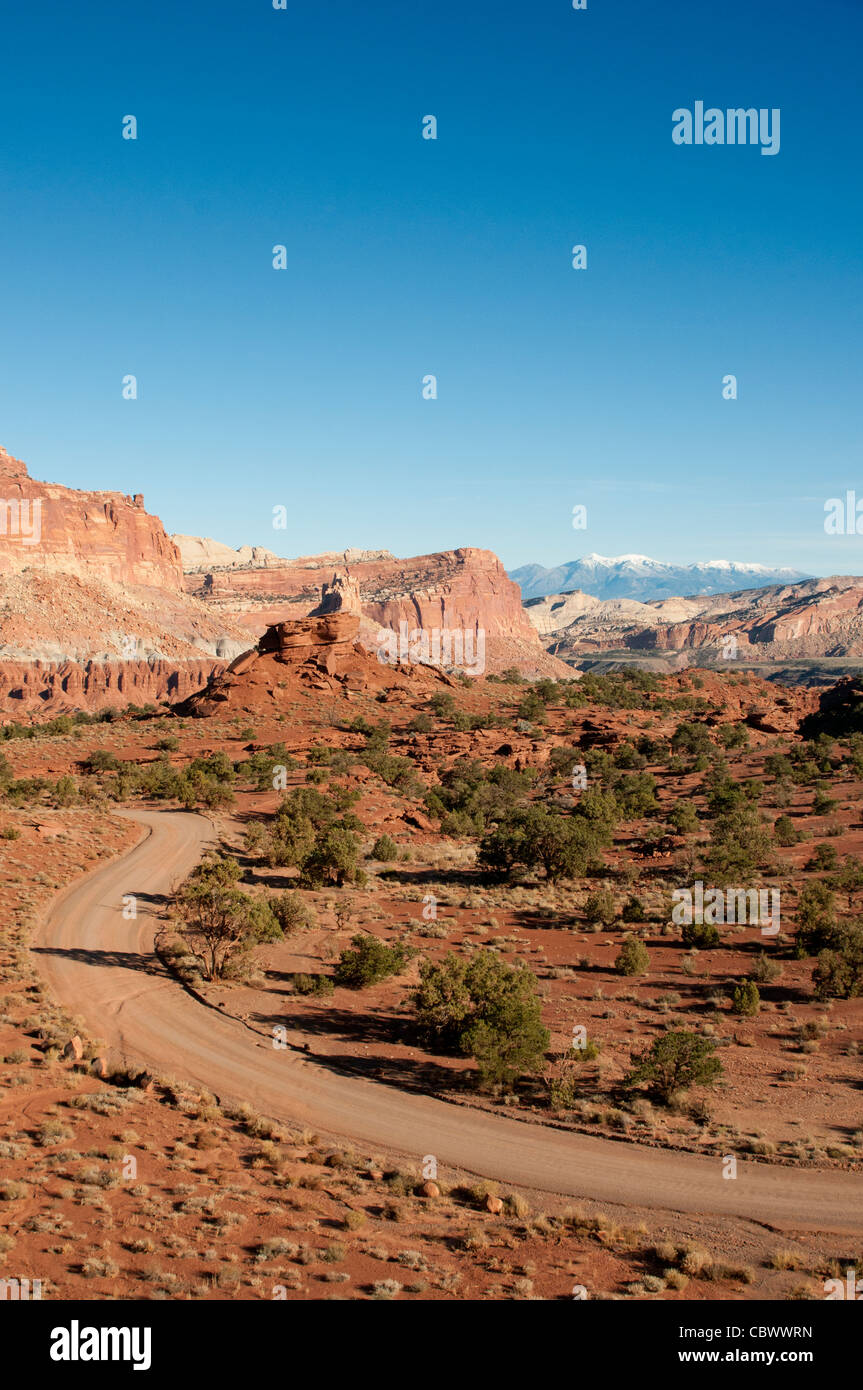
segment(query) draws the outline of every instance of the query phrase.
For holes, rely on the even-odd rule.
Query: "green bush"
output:
[[[292,983],[295,992],[301,995],[310,996],[318,996],[331,994],[334,989],[333,980],[328,976],[321,974],[310,975],[301,973],[292,975]]]
[[[468,962],[452,952],[439,964],[423,961],[420,968],[420,983],[413,997],[419,1031],[432,1044],[441,1048],[454,1048],[475,1058],[483,1085],[508,1086],[521,1074],[539,1069],[551,1037],[542,1023],[536,978],[525,965],[510,966],[493,950],[476,951]]]
[[[269,900],[269,907],[286,937],[297,931],[311,929],[316,926],[316,916],[310,904],[306,904],[298,892],[286,892]]]
[[[797,930],[795,940],[795,953],[798,957],[818,954],[821,950],[833,948],[837,929],[833,891],[821,880],[805,884],[800,893],[797,906]]]
[[[681,835],[698,832],[699,828],[699,821],[697,812],[692,802],[678,802],[672,809],[669,815],[669,822],[677,833]]]
[[[812,977],[817,998],[824,1000],[831,998],[856,998],[863,995],[863,925],[858,922],[844,924],[837,929],[832,947],[819,953]]]
[[[615,967],[618,973],[627,976],[636,976],[645,974],[649,970],[650,960],[649,953],[643,942],[633,936],[627,936],[624,940],[615,962]]]
[[[681,935],[682,943],[689,948],[706,949],[718,947],[721,943],[721,938],[717,926],[712,923],[695,921],[682,924]]]
[[[756,983],[752,980],[747,979],[734,987],[732,995],[732,1012],[737,1015],[744,1016],[753,1016],[757,1014],[760,1008],[760,994]]]
[[[834,846],[822,842],[813,847],[813,852],[805,867],[808,871],[829,871],[835,869],[838,861],[837,851]]]
[[[395,841],[386,833],[377,838],[370,852],[370,858],[382,862],[391,862],[397,859],[398,853],[398,847]]]
[[[655,1039],[643,1053],[633,1059],[634,1065],[622,1083],[631,1087],[647,1082],[650,1090],[661,1102],[667,1103],[676,1093],[697,1084],[711,1085],[722,1072],[721,1061],[714,1056],[715,1046],[711,1041],[694,1033],[683,1030],[675,1030]]]
[[[789,815],[781,815],[776,821],[774,827],[774,835],[777,844],[783,847],[789,847],[799,842],[800,833]]]
[[[607,832],[578,816],[565,817],[539,803],[507,814],[481,841],[476,860],[480,866],[500,874],[510,873],[518,867],[530,869],[540,864],[551,882],[561,878],[582,878],[595,860],[602,844],[607,841]]]
[[[782,972],[782,966],[762,950],[758,955],[749,976],[759,985],[771,984],[777,980]]]
[[[177,930],[198,962],[206,979],[215,980],[223,978],[234,970],[237,957],[250,949],[255,942],[278,940],[282,934],[278,923],[266,902],[252,897],[238,887],[242,872],[236,860],[227,856],[209,855],[195,868],[174,899],[174,907],[180,919]]]
[[[97,749],[91,753],[83,765],[85,772],[92,773],[118,770],[122,765],[119,759],[107,749]]]
[[[399,942],[390,947],[374,936],[357,933],[352,938],[352,946],[342,952],[335,968],[333,979],[336,985],[355,989],[377,983],[390,976],[399,973],[416,953]]]
[[[609,888],[602,888],[589,893],[584,904],[584,909],[587,919],[592,922],[597,922],[605,926],[610,926],[616,919],[616,908],[613,894]]]

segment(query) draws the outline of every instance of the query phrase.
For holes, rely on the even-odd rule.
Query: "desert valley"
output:
[[[0,540],[0,1001],[0,1279],[39,1285],[42,1299],[823,1300],[828,1283],[863,1265],[861,1064],[863,1028],[863,578],[768,576],[741,590],[603,598],[576,589],[526,598],[492,551],[469,547],[401,559],[381,549],[295,557],[168,532],[138,494],[87,492],[35,481],[13,455],[0,450],[4,527]],[[457,634],[465,660],[434,658],[433,634]]]

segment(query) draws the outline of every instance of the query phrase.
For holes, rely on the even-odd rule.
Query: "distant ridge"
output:
[[[715,560],[686,565],[675,565],[637,554],[608,557],[593,553],[553,568],[529,564],[509,572],[509,577],[519,585],[524,601],[577,590],[600,599],[632,599],[647,601],[672,597],[712,595],[777,584],[794,583],[811,577],[807,573],[786,567],[772,568],[762,565]]]

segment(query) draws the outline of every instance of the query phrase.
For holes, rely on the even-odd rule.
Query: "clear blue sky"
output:
[[[300,554],[357,544],[409,554],[467,544],[494,548],[508,566],[634,551],[682,562],[716,557],[796,566],[816,573],[863,572],[863,538],[824,536],[823,500],[863,483],[861,447],[861,193],[863,8],[859,0],[593,1],[580,13],[566,0],[292,1],[280,12],[267,0],[160,0],[141,4],[47,2],[3,9],[0,102],[0,440],[38,476],[74,486],[139,491],[169,529]],[[708,105],[781,108],[781,153],[771,158],[750,147],[678,147],[671,142],[672,111],[702,98]],[[588,244],[588,271],[570,268],[572,244]],[[573,504],[588,505],[588,531],[571,530]],[[722,401],[724,374],[739,376],[739,400]],[[121,378],[138,376],[139,400],[122,401]],[[439,399],[421,399],[424,374],[438,375]],[[421,139],[423,115],[437,115],[439,140]],[[125,114],[139,119],[137,143],[120,138]],[[272,531],[275,504],[289,507],[288,531]],[[273,244],[288,247],[288,270],[272,269]]]

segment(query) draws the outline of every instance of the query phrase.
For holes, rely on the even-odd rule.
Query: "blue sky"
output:
[[[824,535],[824,500],[863,483],[861,460],[861,50],[863,10],[857,0],[591,1],[582,13],[567,0],[375,0],[375,4],[260,0],[82,5],[49,1],[3,13],[4,82],[0,88],[0,440],[39,477],[81,487],[140,491],[170,529],[299,554],[358,545],[410,554],[468,544],[496,549],[508,567],[635,551],[678,562],[717,558],[790,565],[816,573],[863,572],[863,538]],[[781,108],[781,150],[674,145],[671,112],[701,99],[709,105]],[[588,270],[571,269],[572,244],[588,245]],[[572,505],[587,505],[588,530],[572,531]],[[438,141],[420,138],[425,114],[437,115]],[[725,374],[737,374],[739,399],[721,399]],[[125,374],[138,376],[139,399],[121,399]],[[125,114],[138,119],[138,141],[120,138]],[[437,375],[438,400],[422,400],[421,380]],[[288,529],[272,530],[273,506],[288,507]],[[274,244],[287,246],[288,269],[272,269]]]

